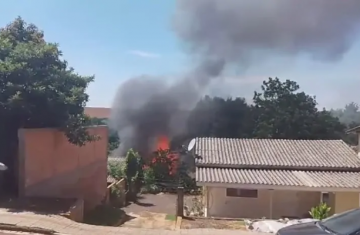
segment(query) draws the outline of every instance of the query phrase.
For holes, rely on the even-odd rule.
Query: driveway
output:
[[[143,194],[139,195],[138,200],[122,208],[126,213],[129,217],[129,220],[125,222],[122,226],[132,228],[142,228],[163,229],[170,230],[175,228],[176,220],[175,214],[176,214],[176,203],[177,195],[160,193],[158,194]],[[175,218],[175,219],[168,219],[173,217]]]
[[[166,214],[175,215],[176,213],[176,209],[177,195],[171,194],[165,194],[161,193],[159,194],[143,194],[139,195],[137,202],[133,203],[130,204],[125,207],[121,208],[128,214],[132,213],[134,214],[138,214],[142,212],[146,211],[154,213],[162,213]]]

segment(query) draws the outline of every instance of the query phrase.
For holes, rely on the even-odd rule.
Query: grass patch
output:
[[[168,214],[165,216],[165,220],[174,221],[176,221],[177,218],[176,215],[172,215]]]
[[[84,223],[95,225],[110,226],[119,226],[127,215],[124,211],[119,208],[117,208],[107,205],[101,205],[90,211],[84,215]]]
[[[244,220],[237,220],[237,224],[241,225],[246,226],[246,224]]]

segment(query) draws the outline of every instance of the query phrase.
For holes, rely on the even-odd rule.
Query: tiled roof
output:
[[[85,107],[84,112],[87,115],[93,118],[110,118],[111,110],[111,108],[97,107]]]
[[[315,187],[332,188],[330,187],[345,188],[360,188],[360,172],[338,172],[324,171],[326,172],[318,171],[301,171],[279,170],[259,170],[218,168],[211,168],[199,167],[196,171],[196,181],[199,183],[228,183],[247,184],[258,185],[293,186]]]
[[[215,167],[238,166],[258,167],[263,166],[283,168],[291,167],[296,168],[326,168],[330,169],[341,168],[356,168],[360,167],[360,159],[352,149],[346,143],[341,140],[292,140],[270,139],[239,139],[217,138],[197,138],[196,143],[195,152],[203,158],[197,161],[197,165],[206,165]]]
[[[354,127],[350,129],[347,130],[346,133],[358,132],[357,133],[360,131],[360,126],[355,126],[357,127]]]

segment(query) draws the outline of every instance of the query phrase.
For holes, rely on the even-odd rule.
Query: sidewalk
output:
[[[261,235],[263,234],[244,231],[234,230],[225,230],[203,229],[180,230],[176,231],[151,229],[141,229],[121,227],[113,227],[97,226],[78,223],[75,222],[58,215],[43,215],[30,212],[9,212],[3,209],[0,209],[0,223],[15,224],[21,226],[36,227],[54,230],[61,234],[78,235],[97,235],[102,234],[113,235],[117,234],[128,235],[176,235],[180,234],[189,235],[212,235],[215,233],[223,235]]]

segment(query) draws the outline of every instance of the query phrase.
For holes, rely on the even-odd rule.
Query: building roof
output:
[[[216,168],[199,167],[196,171],[196,179],[197,183],[221,183],[257,185],[282,186],[298,186],[316,188],[360,188],[360,172],[343,172],[321,171],[301,171],[279,170],[262,170],[240,169]]]
[[[346,131],[346,133],[359,132],[360,132],[360,126],[356,126],[356,127],[351,128]]]
[[[84,111],[86,115],[87,115],[93,118],[110,118],[111,110],[111,108],[97,107],[85,107]]]
[[[196,138],[195,153],[203,158],[197,161],[197,166],[220,167],[257,168],[256,167],[286,169],[327,169],[360,168],[360,159],[357,155],[346,143],[341,140],[292,140],[270,139],[240,139],[218,138]]]

